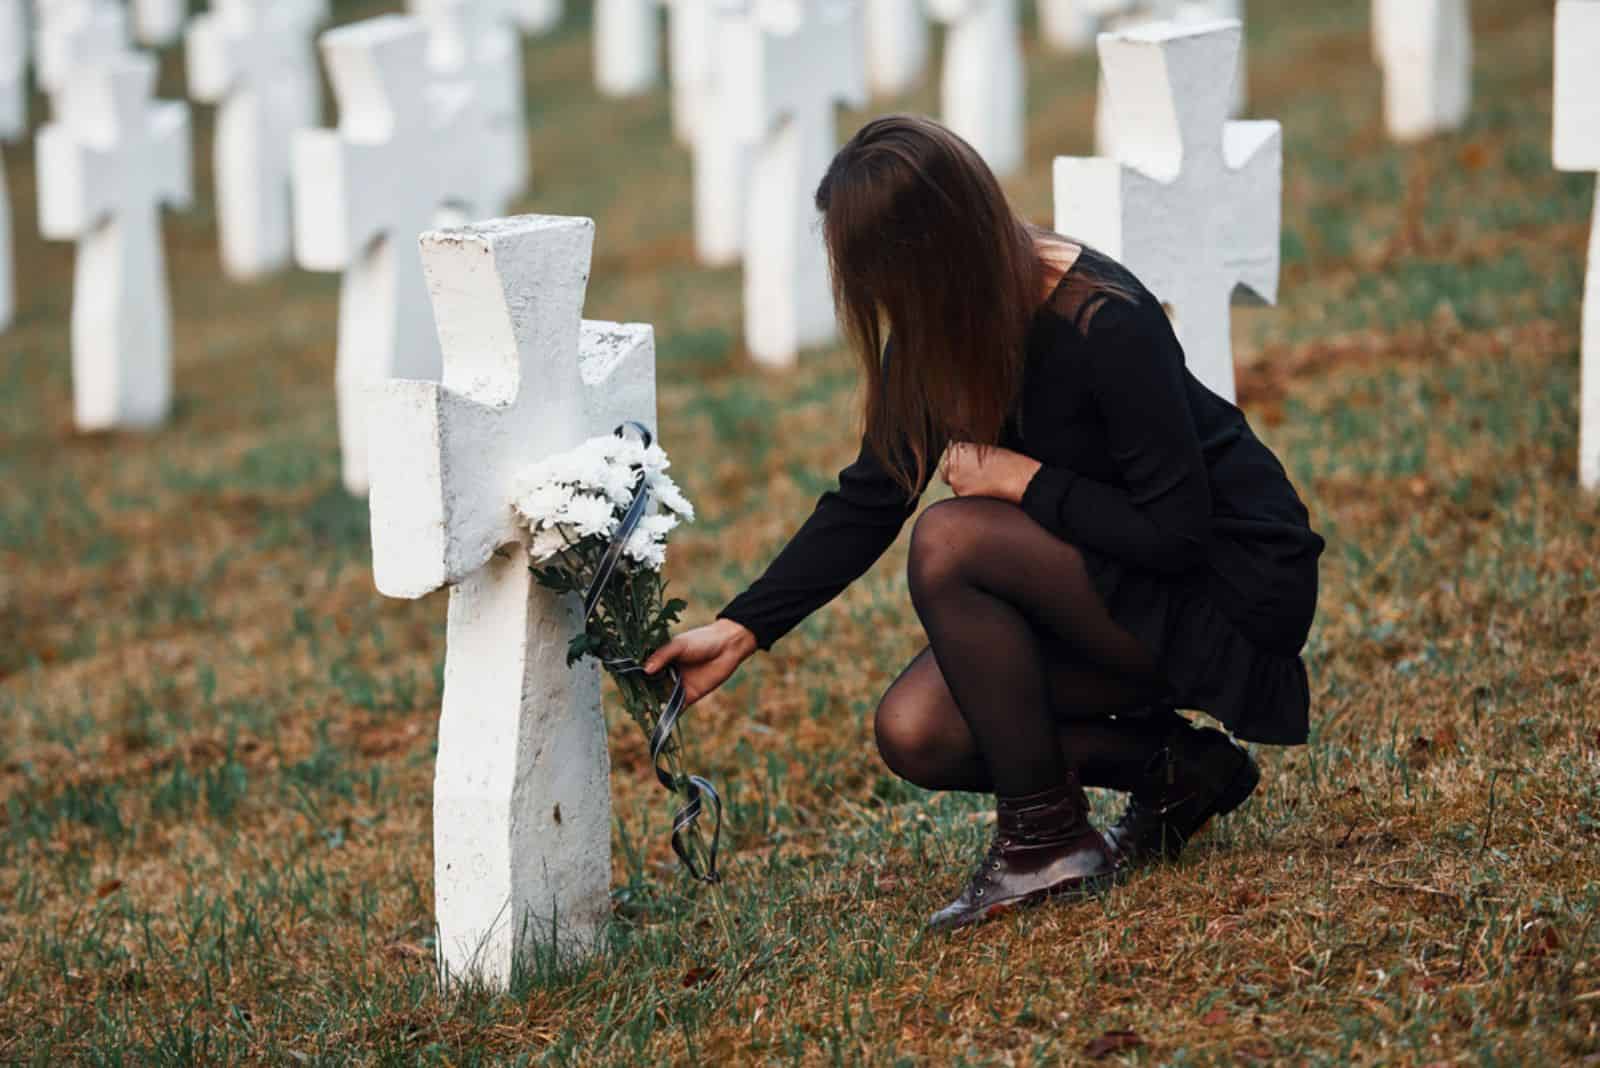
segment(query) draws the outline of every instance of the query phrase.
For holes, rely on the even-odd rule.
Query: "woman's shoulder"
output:
[[[1071,325],[1078,336],[1087,338],[1124,329],[1151,314],[1152,308],[1159,314],[1160,305],[1136,277],[1115,259],[1086,244],[1079,243],[1079,254],[1062,276],[1044,307],[1056,319]]]

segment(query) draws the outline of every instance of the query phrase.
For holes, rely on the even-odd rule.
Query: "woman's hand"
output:
[[[994,446],[981,448],[973,443],[954,443],[947,449],[941,471],[943,479],[959,497],[979,496],[996,498],[1020,505],[1024,492],[1043,464],[1038,461],[1014,451]]]
[[[749,629],[733,620],[724,618],[675,636],[648,657],[644,665],[647,674],[654,675],[670,665],[675,665],[683,682],[688,705],[692,705],[724,683],[757,648],[757,639]]]

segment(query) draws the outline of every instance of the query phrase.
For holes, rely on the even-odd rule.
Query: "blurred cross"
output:
[[[530,179],[530,172],[522,49],[517,20],[519,0],[409,0],[409,10],[426,24],[430,33],[428,56],[431,71],[442,78],[471,81],[475,88],[477,106],[482,110],[489,146],[481,165],[489,169],[491,189],[482,211],[487,215],[502,215],[512,200],[526,192]]]
[[[1472,47],[1468,0],[1372,0],[1373,47],[1384,73],[1384,114],[1389,135],[1398,142],[1421,140],[1441,131],[1459,128],[1465,121],[1470,107]]]
[[[1024,73],[1021,35],[1016,0],[928,0],[933,16],[948,25],[941,85],[941,112],[944,123],[969,142],[998,176],[1009,176],[1021,169],[1024,153]]]
[[[162,47],[172,44],[182,36],[188,12],[188,0],[132,0],[136,34],[140,42],[153,46]],[[294,0],[276,0],[280,3],[290,3]]]
[[[1171,311],[1191,369],[1204,384],[1228,400],[1234,397],[1230,304],[1242,296],[1270,304],[1276,301],[1280,260],[1282,144],[1280,124],[1270,121],[1226,121],[1241,35],[1239,22],[1227,21],[1200,25],[1154,24],[1098,40],[1102,66],[1118,120],[1119,159],[1055,159],[1055,229],[1089,244],[1124,263]]]
[[[1600,172],[1600,61],[1600,0],[1558,0],[1555,24],[1554,163],[1559,170]],[[1595,212],[1592,216],[1582,324],[1582,368],[1579,475],[1581,486],[1592,491],[1600,490],[1600,191],[1597,191]]]
[[[292,163],[296,259],[306,270],[343,271],[337,345],[336,390],[344,485],[352,494],[365,494],[368,485],[366,407],[369,387],[390,377],[438,380],[441,359],[415,245],[419,234],[445,221],[484,217],[491,200],[491,175],[483,163],[488,137],[471,82],[441,82],[430,75],[426,56],[429,34],[420,20],[388,14],[323,33],[320,43],[340,110],[338,129],[301,130],[295,133]]]
[[[583,627],[580,607],[540,586],[530,573],[524,533],[511,510],[520,474],[528,466],[632,420],[655,428],[655,356],[650,326],[580,322],[591,261],[594,223],[582,218],[526,216],[422,235],[422,257],[444,351],[443,383],[393,380],[374,390],[371,515],[375,584],[388,597],[417,598],[450,587],[444,685],[434,792],[435,898],[442,972],[447,983],[473,979],[504,989],[518,957],[536,941],[565,953],[592,949],[610,908],[609,760],[597,669],[592,660],[566,665],[567,642]]]
[[[58,107],[53,98],[66,88],[75,72],[82,68],[92,68],[131,51],[126,14],[121,5],[107,0],[54,0],[37,8],[36,51],[36,76],[40,88],[52,98],[52,108]]]
[[[831,340],[836,330],[825,257],[812,196],[837,147],[835,104],[865,102],[858,11],[846,0],[756,0],[746,9],[731,15],[722,24],[725,121],[754,147],[745,213],[744,300],[746,346],[757,361],[772,365],[792,365],[800,349]]]
[[[24,0],[0,0],[0,139],[9,141],[17,139],[26,131],[28,94],[27,72],[29,48],[28,35],[28,21]]]
[[[614,97],[636,96],[651,91],[660,80],[660,59],[659,0],[594,0],[592,40],[596,86],[603,95]]]
[[[196,16],[188,29],[186,53],[191,96],[220,106],[213,149],[223,267],[232,278],[247,279],[285,267],[291,259],[290,146],[293,131],[318,124],[321,112],[321,91],[312,39],[316,24],[328,16],[327,0],[213,0],[211,12]]]
[[[923,5],[917,0],[863,0],[864,48],[868,88],[874,96],[891,96],[906,92],[915,86],[923,73],[929,50],[929,31]]]
[[[189,111],[184,102],[152,101],[157,62],[145,54],[127,54],[75,73],[58,99],[60,115],[38,133],[37,153],[40,230],[47,239],[78,241],[72,314],[72,361],[76,423],[81,430],[152,426],[164,420],[170,408],[172,359],[169,298],[160,227],[160,206],[188,207],[191,196]]]

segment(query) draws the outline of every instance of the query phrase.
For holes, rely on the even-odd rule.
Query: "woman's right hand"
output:
[[[723,618],[673,637],[668,643],[650,655],[644,665],[647,674],[654,675],[670,665],[675,666],[683,682],[688,706],[693,704],[722,685],[757,648],[757,638],[748,628],[730,619]]]

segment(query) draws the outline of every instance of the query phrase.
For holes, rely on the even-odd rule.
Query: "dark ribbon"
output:
[[[688,701],[682,679],[675,668],[668,668],[673,686],[648,742],[657,781],[671,793],[682,793],[688,801],[674,813],[671,842],[674,852],[694,879],[708,883],[721,882],[717,864],[723,815],[722,799],[710,782],[695,774],[676,779],[664,765],[664,755]],[[619,565],[627,542],[647,512],[650,497],[642,469],[635,483],[633,498],[602,559],[596,575],[584,597],[584,618],[587,622]],[[685,843],[703,814],[707,799],[716,818],[705,872],[700,870]],[[602,665],[614,675],[644,674],[643,665],[631,657],[601,658]],[[619,438],[631,430],[638,434],[647,449],[654,441],[648,428],[632,420],[615,429]]]

